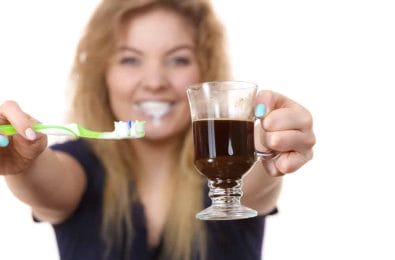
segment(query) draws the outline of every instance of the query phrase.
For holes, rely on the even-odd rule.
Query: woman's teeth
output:
[[[172,106],[172,103],[163,101],[143,101],[145,102],[140,102],[134,105],[135,109],[139,111],[152,118],[153,119],[153,123],[156,125],[160,124],[161,122],[162,117],[170,111]]]

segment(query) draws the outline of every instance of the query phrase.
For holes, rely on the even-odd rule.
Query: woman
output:
[[[229,79],[224,47],[223,30],[208,1],[202,0],[151,0],[103,0],[94,13],[79,44],[73,70],[74,81],[71,120],[92,129],[111,130],[114,121],[134,119],[147,121],[144,139],[123,141],[71,141],[48,148],[46,136],[34,132],[30,127],[36,121],[21,110],[15,101],[4,102],[0,107],[0,124],[10,123],[16,127],[20,135],[13,136],[9,140],[0,134],[0,174],[4,175],[11,190],[19,199],[31,206],[36,219],[53,224],[62,259],[260,259],[265,216],[275,210],[281,179],[276,177],[296,170],[311,159],[314,140],[311,117],[308,111],[293,101],[277,93],[267,91],[258,93],[257,102],[267,106],[267,115],[255,134],[257,145],[281,152],[279,157],[264,164],[258,163],[244,179],[243,204],[257,210],[259,217],[243,220],[215,222],[203,222],[195,219],[195,214],[209,204],[204,178],[195,172],[193,165],[190,118],[185,88],[197,82]]]

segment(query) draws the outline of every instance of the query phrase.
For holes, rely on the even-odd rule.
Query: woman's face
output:
[[[186,87],[199,81],[199,70],[197,61],[194,37],[195,32],[193,28],[182,16],[165,9],[158,9],[136,16],[127,21],[120,33],[117,50],[106,72],[106,79],[108,87],[111,108],[118,120],[146,120],[145,138],[152,140],[171,138],[186,130],[190,125],[189,107],[186,94]]]

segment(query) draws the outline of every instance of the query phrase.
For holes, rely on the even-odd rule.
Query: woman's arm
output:
[[[86,180],[82,168],[79,163],[68,155],[60,152],[55,152],[47,148],[47,139],[45,135],[34,133],[30,127],[36,121],[21,110],[17,103],[10,101],[0,104],[0,124],[11,123],[17,130],[19,134],[9,137],[9,144],[5,147],[0,147],[0,175],[4,175],[6,182],[13,193],[18,198],[22,201],[31,206],[35,216],[41,220],[53,223],[59,223],[66,219],[76,208],[85,189]]]
[[[253,209],[257,210],[259,215],[265,215],[271,212],[277,205],[277,203],[280,193],[282,181],[282,177],[275,177],[268,174],[259,160],[250,171],[243,179],[243,189],[242,204]]]
[[[86,182],[82,167],[72,157],[61,152],[55,152],[47,149],[37,157],[30,168],[24,172],[18,174],[5,176],[6,183],[14,195],[23,202],[29,205],[32,209],[34,216],[43,221],[49,222],[52,224],[57,224],[63,222],[76,209],[84,191]]]

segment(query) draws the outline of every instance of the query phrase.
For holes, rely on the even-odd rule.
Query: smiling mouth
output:
[[[153,119],[154,123],[158,124],[159,123],[160,123],[163,116],[170,112],[174,105],[174,103],[173,102],[161,101],[144,101],[142,102],[138,102],[133,105],[134,109]]]

